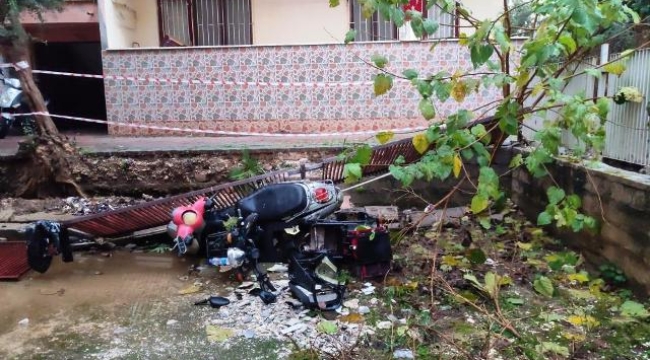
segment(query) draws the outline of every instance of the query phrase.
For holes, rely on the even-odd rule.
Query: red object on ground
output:
[[[30,269],[28,264],[26,244],[23,242],[0,242],[0,280],[17,280]]]
[[[406,11],[412,10],[415,11],[423,12],[424,8],[424,0],[409,0],[409,4],[404,5],[403,10]]]

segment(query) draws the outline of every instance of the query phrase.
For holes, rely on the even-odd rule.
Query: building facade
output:
[[[456,41],[462,25],[455,15],[435,6],[425,14],[440,23],[440,30],[430,39],[413,41],[412,35],[376,14],[368,19],[362,16],[363,9],[356,0],[342,0],[340,6],[330,9],[328,0],[98,0],[104,74],[139,78],[148,80],[105,80],[107,119],[114,123],[109,126],[109,133],[117,135],[160,134],[159,126],[208,130],[244,132],[329,132],[395,129],[427,125],[418,110],[419,97],[408,82],[396,81],[393,90],[385,96],[374,97],[372,80],[378,71],[366,64],[374,53],[387,55],[390,61],[388,70],[397,74],[411,67],[429,73],[445,70],[451,73],[471,67],[469,55]],[[499,8],[496,1],[469,0],[464,2],[477,17],[495,17]],[[500,96],[496,91],[482,90],[465,99],[473,104],[487,103]],[[455,111],[459,104],[450,100],[437,106],[441,116]],[[349,28],[356,29],[356,41],[348,45],[342,43]],[[153,128],[135,128],[127,124],[149,125]],[[159,79],[183,80],[187,82],[164,82]]]

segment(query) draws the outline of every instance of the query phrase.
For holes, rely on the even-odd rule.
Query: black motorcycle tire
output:
[[[52,261],[52,257],[49,253],[49,245],[43,236],[36,230],[28,240],[28,246],[27,250],[28,264],[30,268],[40,273],[45,273],[51,265]]]
[[[4,124],[0,125],[0,139],[4,139],[7,135],[9,131],[9,127],[6,123],[2,123]]]

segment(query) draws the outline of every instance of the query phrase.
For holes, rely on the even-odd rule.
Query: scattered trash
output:
[[[370,285],[371,286],[367,286],[361,289],[361,292],[365,295],[370,295],[374,294],[375,288],[374,286]]]
[[[405,349],[397,349],[399,350],[395,350],[393,354],[393,358],[398,359],[414,359],[414,355],[412,351],[413,350]]]
[[[29,319],[27,318],[25,318],[21,320],[17,323],[22,326],[27,326],[29,323]]]
[[[306,328],[306,324],[302,323],[298,323],[296,324],[291,326],[282,330],[281,329],[281,334],[286,335],[291,333],[300,331]]]
[[[167,321],[166,324],[168,326],[172,326],[178,323],[178,321],[173,319],[171,319]]]
[[[218,342],[223,342],[234,336],[233,330],[226,328],[214,325],[206,325],[206,329],[207,337],[209,341]]]
[[[250,282],[251,281],[247,282],[243,282],[239,287],[238,285],[238,289],[247,289],[252,287],[256,284],[254,282]]]
[[[286,265],[280,264],[276,264],[266,270],[269,272],[286,272],[288,271],[288,267]]]
[[[95,270],[94,275],[101,275],[104,273],[100,271],[96,271]]]

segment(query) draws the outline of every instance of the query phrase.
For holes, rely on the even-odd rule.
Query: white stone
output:
[[[343,305],[348,308],[353,309],[357,309],[359,306],[359,299],[353,299],[351,300],[345,301]]]
[[[370,312],[370,308],[367,306],[359,306],[358,311],[359,314],[366,314]]]
[[[379,329],[390,329],[392,326],[392,322],[390,321],[380,321],[382,322],[378,322],[376,326]]]
[[[20,324],[18,325],[25,326],[29,324],[29,319],[27,318],[25,318],[21,320],[17,323]]]
[[[178,321],[173,319],[171,319],[167,321],[166,325],[168,326],[172,326],[178,323]]]
[[[397,349],[399,350],[395,350],[393,354],[393,358],[398,359],[414,359],[414,356],[412,351],[408,349]]]

